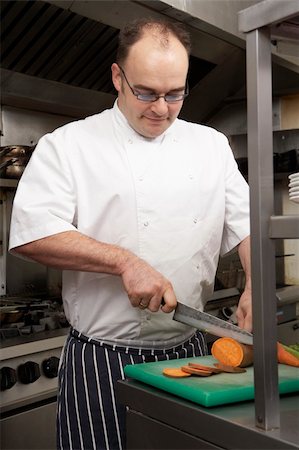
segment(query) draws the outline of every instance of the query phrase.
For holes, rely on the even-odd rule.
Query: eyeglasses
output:
[[[189,91],[188,84],[186,84],[185,91],[183,94],[172,94],[160,95],[152,93],[150,94],[144,94],[135,92],[128,81],[128,80],[123,69],[119,66],[120,70],[124,76],[125,80],[129,87],[133,95],[139,100],[144,102],[148,102],[148,103],[157,101],[160,98],[164,98],[164,100],[168,103],[175,103],[183,100],[189,95]]]

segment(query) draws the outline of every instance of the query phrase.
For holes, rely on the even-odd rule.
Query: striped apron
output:
[[[124,379],[124,367],[129,364],[168,360],[196,356],[201,356],[207,354],[207,348],[203,334],[199,331],[187,341],[177,347],[164,350],[150,350],[116,346],[105,344],[100,341],[91,339],[72,329],[65,345],[58,376],[59,384],[59,390],[57,406],[57,448],[61,450],[71,449],[76,450],[118,450],[125,449],[125,416],[126,408],[118,403],[115,394],[117,380]]]

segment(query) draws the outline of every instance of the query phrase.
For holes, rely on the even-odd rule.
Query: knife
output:
[[[173,319],[177,321],[191,326],[203,331],[209,332],[210,334],[222,337],[230,337],[244,344],[253,345],[253,334],[229,322],[225,321],[207,313],[203,312],[181,303],[177,301],[177,306],[174,314]]]

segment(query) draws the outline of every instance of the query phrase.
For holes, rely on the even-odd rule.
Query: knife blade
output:
[[[194,327],[198,329],[220,337],[230,337],[244,344],[253,345],[253,334],[229,322],[225,321],[207,313],[203,312],[179,302],[178,301],[173,318],[173,319],[177,321]]]

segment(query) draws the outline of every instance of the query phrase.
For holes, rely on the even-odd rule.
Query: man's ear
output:
[[[118,93],[121,89],[121,75],[119,67],[116,63],[113,63],[111,67],[112,77],[112,81],[114,86]]]

